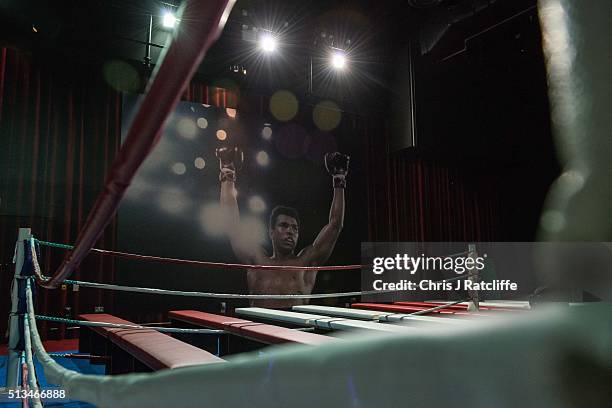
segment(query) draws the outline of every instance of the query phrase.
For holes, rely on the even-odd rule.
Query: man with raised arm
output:
[[[338,152],[326,154],[325,165],[333,180],[333,196],[328,222],[322,229],[312,244],[305,247],[296,256],[295,251],[298,241],[300,225],[297,211],[289,207],[278,206],[273,209],[269,221],[268,233],[272,244],[272,255],[267,254],[262,246],[249,240],[248,235],[243,233],[240,226],[240,216],[235,193],[236,170],[242,161],[242,152],[237,148],[224,148],[217,149],[216,154],[220,161],[221,205],[228,213],[228,233],[233,252],[242,263],[254,265],[305,266],[319,266],[327,261],[335,245],[343,226],[345,201],[344,194],[349,161],[349,157]],[[275,270],[247,269],[247,280],[249,292],[253,294],[310,294],[314,286],[317,272],[298,270]],[[287,300],[259,300],[251,301],[251,305],[272,308],[289,308],[294,305],[307,304],[307,299],[289,299]]]

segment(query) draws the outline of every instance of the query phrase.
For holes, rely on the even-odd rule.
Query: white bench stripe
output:
[[[500,300],[496,300],[492,301],[480,301],[478,306],[489,307],[499,307],[511,309],[531,309],[529,301],[522,301]],[[427,302],[443,303],[447,303],[447,300],[435,300]],[[469,302],[462,302],[461,305],[469,305]]]
[[[442,317],[421,316],[395,313],[386,313],[381,311],[322,306],[316,305],[298,305],[291,308],[298,312],[304,312],[317,313],[330,316],[343,317],[384,322],[389,322],[409,324],[444,325],[461,325],[465,323],[467,319],[457,319]]]
[[[414,328],[401,325],[392,325],[368,321],[361,321],[342,318],[311,314],[276,310],[255,307],[251,308],[238,308],[235,310],[238,315],[261,318],[282,322],[319,328],[329,330],[351,330],[360,329],[401,333],[414,332]]]

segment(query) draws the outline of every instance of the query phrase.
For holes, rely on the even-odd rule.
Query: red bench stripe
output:
[[[254,322],[247,320],[219,315],[193,310],[186,310],[182,311],[169,311],[169,318],[186,322],[199,326],[222,329],[237,335],[250,338],[258,341],[270,344],[289,343],[297,343],[311,345],[317,345],[337,340],[334,338],[313,333],[298,331],[283,327]]]
[[[408,313],[426,310],[436,306],[425,307],[419,306],[389,305],[390,304],[363,303],[355,303],[350,306],[353,308],[359,309],[374,310],[394,312],[404,313]],[[473,315],[466,311],[452,310],[448,310],[442,309],[429,313],[456,315]]]
[[[153,370],[168,368],[175,368],[196,365],[224,362],[224,360],[208,352],[152,329],[127,329],[103,327],[89,327],[96,332],[104,336]],[[85,314],[78,317],[82,320],[133,325],[135,323],[106,314]]]
[[[401,301],[399,302],[394,302],[394,305],[407,306],[422,306],[420,307],[430,308],[442,305],[444,303],[436,302],[409,302]],[[506,308],[498,306],[479,306],[479,309],[487,311],[487,310],[496,311],[510,311],[523,310],[521,309]],[[465,311],[468,309],[468,305],[460,304],[456,304],[445,307],[446,309],[457,310],[461,310]]]

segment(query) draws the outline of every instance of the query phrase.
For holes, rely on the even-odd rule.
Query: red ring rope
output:
[[[133,259],[152,261],[163,263],[184,264],[211,267],[218,267],[228,269],[242,269],[247,268],[251,269],[272,270],[308,270],[312,271],[329,270],[353,270],[360,269],[368,265],[346,265],[324,266],[298,266],[276,265],[254,265],[234,263],[227,263],[191,260],[145,255],[141,255],[121,252],[93,248],[91,251],[105,255],[118,257],[122,258]]]

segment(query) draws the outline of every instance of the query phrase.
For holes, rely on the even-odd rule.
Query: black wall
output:
[[[410,130],[416,133],[416,147],[407,150],[408,156],[424,158],[469,172],[475,186],[489,189],[492,182],[496,187],[500,227],[497,240],[512,241],[530,241],[534,239],[543,201],[549,186],[559,172],[550,125],[546,77],[537,9],[524,0],[510,10],[511,2],[503,2],[487,16],[474,17],[450,27],[434,49],[424,53],[413,53],[414,73],[412,80],[415,86],[413,98],[409,98],[409,75],[407,62],[399,66],[403,69],[395,82],[401,89],[392,93],[403,97],[404,104],[397,104],[397,97],[391,99],[396,117],[403,118],[403,122],[396,122],[390,144],[391,151],[411,146]],[[411,107],[415,112],[414,130],[410,128]],[[400,50],[407,61],[407,46]]]

